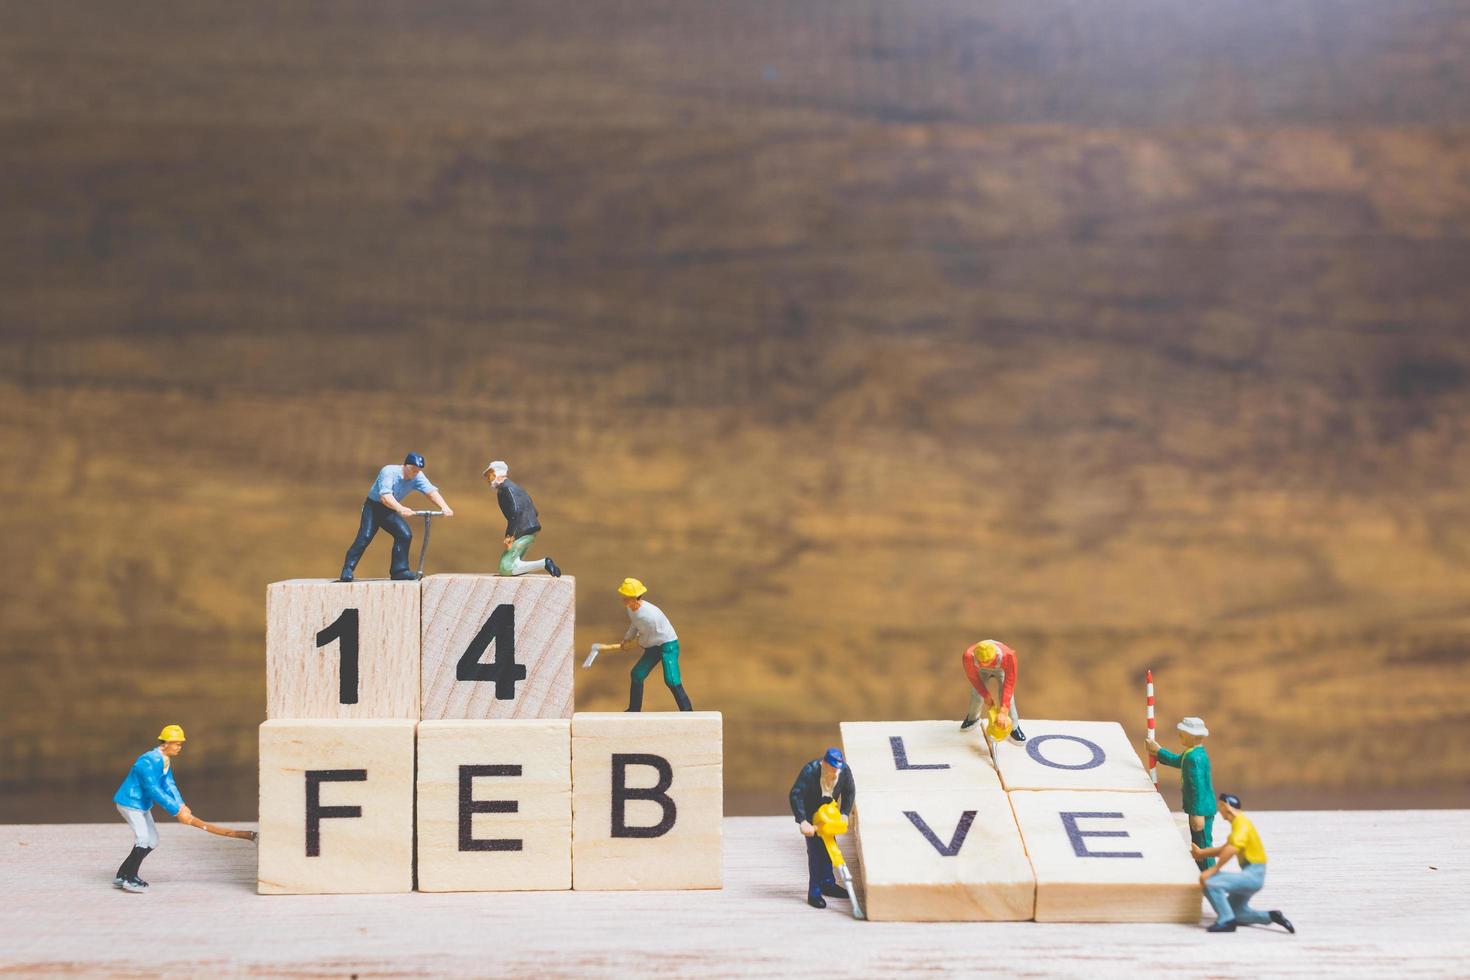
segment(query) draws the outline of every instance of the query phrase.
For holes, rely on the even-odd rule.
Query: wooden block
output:
[[[263,894],[308,894],[412,891],[413,880],[414,722],[407,720],[325,720],[295,719],[266,721],[259,728],[260,765],[258,891]]]
[[[1157,793],[1056,791],[1021,791],[1008,794],[1036,879],[1036,921],[1062,922],[1197,922],[1202,912],[1198,870],[1180,837],[1173,817]]]
[[[844,753],[851,768],[859,801],[868,793],[895,791],[916,798],[934,793],[984,787],[1000,789],[1001,783],[983,737],[978,730],[960,733],[958,721],[870,722],[843,722],[840,727]]]
[[[577,713],[572,718],[573,827],[573,888],[583,890],[637,890],[721,888],[722,884],[722,717],[719,712]]]
[[[570,576],[529,575],[511,578],[490,575],[442,574],[423,579],[422,656],[422,716],[425,720],[452,719],[571,718],[573,709],[573,652],[575,612],[575,579]]]
[[[425,721],[418,726],[417,821],[418,888],[423,891],[489,891],[570,889],[571,885],[571,727],[568,719]]]
[[[326,579],[301,579],[272,583],[267,590],[267,718],[419,718],[419,651],[420,583],[374,580],[340,583]]]
[[[857,792],[856,823],[866,895],[865,912],[874,921],[1008,921],[1032,918],[1036,882],[1006,794],[994,785],[973,788],[915,794]]]
[[[1028,739],[1022,744],[1006,740],[994,746],[994,758],[1004,787],[1007,791],[1065,789],[1155,792],[1142,762],[1119,724],[1108,722],[1034,720],[1028,717],[1022,721]]]

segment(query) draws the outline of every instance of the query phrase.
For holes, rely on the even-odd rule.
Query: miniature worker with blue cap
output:
[[[1253,823],[1243,811],[1240,799],[1232,793],[1221,793],[1216,802],[1218,813],[1231,827],[1227,841],[1219,846],[1203,848],[1196,844],[1191,847],[1195,859],[1219,858],[1218,862],[1202,872],[1199,879],[1205,897],[1217,914],[1217,920],[1206,929],[1212,933],[1235,932],[1239,925],[1280,925],[1289,933],[1295,933],[1294,926],[1280,909],[1261,910],[1251,907],[1250,899],[1264,887],[1267,867],[1267,855],[1261,839]],[[1223,869],[1233,857],[1237,862],[1239,871],[1228,872]]]
[[[1203,720],[1197,717],[1186,717],[1176,726],[1183,752],[1176,753],[1164,748],[1151,738],[1146,741],[1147,750],[1156,755],[1160,764],[1181,769],[1182,809],[1188,816],[1192,844],[1201,849],[1211,848],[1212,840],[1212,826],[1216,808],[1216,799],[1212,781],[1211,764],[1203,743],[1209,732]],[[1197,865],[1202,871],[1214,865],[1213,858],[1197,858]]]
[[[183,823],[189,822],[191,812],[179,793],[172,771],[171,761],[182,749],[185,738],[182,728],[177,725],[166,725],[160,732],[157,746],[137,758],[113,797],[116,808],[134,833],[134,846],[116,873],[113,885],[130,893],[144,893],[149,886],[139,876],[142,861],[158,846],[159,838],[151,811],[154,806],[160,807]]]
[[[843,816],[849,816],[855,801],[855,790],[853,776],[840,749],[834,747],[828,749],[822,758],[810,761],[801,769],[790,791],[790,807],[801,832],[806,838],[809,875],[807,901],[813,908],[826,908],[825,897],[849,898],[847,891],[836,882],[830,856],[824,843],[818,835],[812,821],[818,809],[829,802],[837,802]]]
[[[387,465],[382,468],[368,493],[362,509],[358,534],[345,556],[340,582],[353,582],[356,564],[380,528],[388,531],[394,540],[390,563],[390,577],[394,580],[414,580],[419,576],[409,568],[409,551],[413,533],[406,519],[414,516],[414,512],[402,504],[402,500],[416,490],[429,498],[445,517],[452,517],[454,512],[445,502],[437,489],[424,475],[425,459],[419,453],[408,453],[401,465]]]

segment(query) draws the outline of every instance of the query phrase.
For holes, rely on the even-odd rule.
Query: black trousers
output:
[[[378,501],[369,499],[364,502],[357,536],[346,554],[342,574],[343,579],[352,577],[358,561],[380,528],[387,531],[394,538],[389,575],[395,579],[409,575],[409,551],[413,532],[405,519]]]

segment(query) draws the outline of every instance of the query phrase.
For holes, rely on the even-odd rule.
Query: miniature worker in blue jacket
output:
[[[158,844],[159,839],[151,811],[157,805],[184,824],[191,816],[191,812],[180,795],[172,773],[172,760],[181,751],[186,736],[179,725],[168,725],[161,730],[156,747],[138,757],[114,796],[115,807],[134,833],[134,847],[119,868],[113,881],[114,886],[133,893],[144,893],[149,885],[139,877],[141,863]]]
[[[1187,814],[1193,844],[1202,849],[1210,848],[1212,843],[1212,825],[1216,810],[1216,799],[1212,781],[1211,764],[1203,743],[1209,732],[1204,722],[1199,717],[1186,717],[1177,726],[1180,741],[1184,749],[1182,753],[1176,753],[1164,748],[1152,739],[1145,740],[1147,749],[1156,755],[1160,764],[1181,769],[1182,809]],[[1196,861],[1202,871],[1214,865],[1213,858],[1202,858]]]
[[[357,563],[379,529],[387,530],[394,540],[390,563],[390,577],[395,580],[414,580],[419,576],[409,568],[409,552],[413,533],[406,519],[414,516],[413,511],[400,502],[411,493],[417,490],[427,496],[446,518],[453,516],[453,510],[447,505],[437,489],[424,475],[425,458],[417,453],[408,453],[402,465],[384,465],[371,487],[362,509],[358,534],[345,556],[340,582],[352,582]]]
[[[838,748],[829,748],[821,759],[812,760],[803,767],[791,788],[790,797],[791,810],[801,832],[806,838],[809,877],[807,902],[814,908],[826,908],[825,897],[848,898],[847,891],[836,883],[830,855],[811,821],[822,804],[836,801],[843,816],[849,816],[855,801],[854,779],[842,753]]]
[[[536,535],[542,530],[534,503],[528,493],[517,484],[508,479],[508,464],[500,459],[490,463],[482,473],[488,485],[496,491],[498,504],[507,521],[503,542],[504,550],[499,562],[498,573],[502,576],[515,576],[543,570],[554,577],[561,577],[561,570],[550,557],[538,560],[525,560],[524,556],[534,542]]]

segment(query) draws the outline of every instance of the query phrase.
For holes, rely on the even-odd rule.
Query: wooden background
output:
[[[0,454],[7,460],[6,585],[0,592],[0,818],[109,819],[112,789],[164,721],[189,730],[179,783],[207,819],[253,818],[255,729],[264,716],[263,616],[267,581],[336,574],[376,468],[416,449],[459,516],[435,531],[430,571],[491,569],[503,525],[478,471],[500,456],[535,497],[547,529],[536,546],[579,578],[578,649],[622,630],[615,583],[639,575],[679,628],[694,705],[725,711],[730,809],[779,813],[796,767],[836,739],[836,720],[959,716],[967,702],[959,650],[992,635],[1021,651],[1023,714],[1141,722],[1143,669],[1158,673],[1161,717],[1206,716],[1218,784],[1257,806],[1463,805],[1470,799],[1470,502],[1470,8],[1453,0],[1246,2],[963,0],[622,0],[39,3],[0,0]],[[628,662],[608,655],[578,680],[581,707],[621,707]],[[379,541],[362,568],[381,575],[388,548]],[[653,681],[648,706],[671,705]]]

